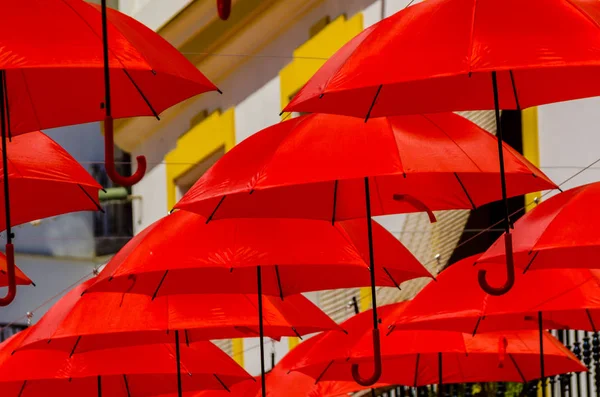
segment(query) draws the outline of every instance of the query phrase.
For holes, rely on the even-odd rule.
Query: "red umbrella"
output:
[[[63,148],[40,131],[16,137],[7,145],[10,151],[7,155],[8,160],[6,173],[11,184],[10,197],[13,203],[9,219],[0,213],[0,230],[8,229],[7,224],[21,224],[40,219],[76,211],[93,210],[101,210],[98,200],[98,192],[102,187]],[[31,283],[28,279],[22,280],[23,274],[15,269],[13,245],[8,245],[3,270],[0,275],[4,285],[9,287],[7,296],[0,300],[0,305],[7,305],[16,295],[16,284]],[[5,205],[5,195],[0,192],[0,205]],[[21,277],[21,282],[16,281]]]
[[[204,217],[184,211],[178,211],[155,223],[136,236],[108,263],[95,284],[87,291],[115,291],[145,294],[155,296],[188,293],[254,293],[278,296],[282,298],[291,294],[325,289],[358,287],[368,285],[372,276],[373,282],[379,285],[399,287],[402,282],[413,278],[430,276],[428,272],[401,243],[381,226],[355,220],[333,223],[302,219],[232,219],[208,223]],[[374,273],[369,270],[368,254],[372,259],[374,254],[381,266]],[[377,251],[369,251],[369,239],[372,235]],[[259,298],[259,319],[262,308]],[[370,226],[372,233],[366,234]]]
[[[8,268],[7,263],[7,259],[4,254],[0,253],[0,287],[8,287],[9,283],[7,272]],[[15,265],[15,280],[17,285],[35,285],[32,280],[30,280],[28,276],[24,273],[17,267]]]
[[[104,292],[83,293],[95,280],[90,280],[81,284],[69,292],[48,311],[22,341],[17,350],[30,349],[54,349],[72,354],[107,348],[123,347],[159,343],[172,343],[176,332],[181,335],[181,346],[200,341],[221,339],[255,337],[259,335],[259,321],[257,313],[257,296],[240,294],[209,294],[161,296],[155,299],[145,295]],[[284,336],[299,336],[326,330],[341,330],[338,325],[302,295],[291,295],[282,300],[278,297],[264,297],[263,308],[265,322],[264,329],[265,335],[274,339],[279,339]]]
[[[82,397],[107,395],[112,397],[149,396],[174,391],[176,371],[174,345],[163,344],[99,350],[71,356],[67,353],[50,349],[21,351],[14,353],[14,349],[26,336],[29,330],[25,330],[0,345],[0,385],[3,397],[40,397],[49,396]],[[228,389],[231,385],[252,378],[232,359],[210,342],[201,342],[181,347],[181,366],[187,374],[183,379],[183,388],[187,391],[213,389]]]
[[[499,109],[520,109],[543,104],[600,95],[600,80],[597,76],[600,68],[600,3],[586,0],[487,0],[431,0],[407,8],[363,31],[331,57],[299,92],[284,111],[314,112],[349,115],[362,118],[463,110],[495,109],[498,138],[503,140]],[[514,280],[514,268],[510,255],[507,262],[507,279],[502,287],[494,288],[487,282],[485,272],[479,276],[480,285],[490,293],[501,294],[510,289]],[[506,188],[511,186],[502,180],[505,208],[505,232],[510,235]],[[503,155],[500,151],[500,170],[504,167]],[[511,252],[510,239],[506,239],[507,252]]]
[[[302,359],[322,338],[323,334],[319,334],[308,339],[297,346],[283,357],[279,363],[266,375],[267,391],[267,397],[276,397],[284,395],[288,397],[346,397],[349,393],[366,389],[353,381],[326,381],[315,383],[315,379],[300,372],[290,371],[298,361]],[[231,395],[223,391],[213,390],[196,393],[193,397],[260,397],[260,383],[249,381],[238,383],[231,388]],[[378,384],[373,387],[387,386],[384,384]]]
[[[313,114],[286,121],[256,133],[232,149],[201,177],[175,208],[199,212],[210,220],[231,217],[300,217],[335,221],[366,216],[371,228],[371,216],[416,211],[429,211],[430,219],[435,220],[431,210],[468,209],[498,199],[499,177],[492,158],[499,142],[487,132],[457,114],[441,114],[381,119],[364,124],[361,120],[339,116]],[[505,146],[507,179],[511,182],[508,194],[512,196],[556,187],[544,174],[513,150]],[[371,294],[374,308],[376,308],[375,279],[375,262],[371,256],[369,263],[372,270]],[[377,314],[374,310],[374,345],[378,344]],[[362,384],[375,383],[377,373],[368,380],[360,380],[356,369],[356,380]]]
[[[0,127],[2,138],[4,180],[8,180],[6,150],[7,137],[42,129],[105,120],[105,147],[106,171],[112,180],[122,185],[130,185],[140,180],[145,171],[145,157],[138,157],[139,170],[130,178],[121,177],[115,170],[113,147],[113,118],[140,116],[156,116],[167,108],[194,95],[217,89],[188,60],[156,33],[127,16],[116,11],[106,12],[106,0],[102,0],[101,9],[82,0],[23,0],[4,5],[2,11],[5,22],[0,29],[3,40],[3,56],[0,62]],[[12,244],[11,222],[7,224],[7,244]],[[6,219],[11,220],[10,201],[5,204]],[[4,195],[9,197],[9,183],[4,183]],[[115,96],[114,104],[111,100],[111,88]],[[7,305],[13,299],[5,299],[2,304]],[[103,51],[104,59],[99,56]]]
[[[540,350],[538,333],[533,331],[496,333],[472,335],[458,332],[417,330],[419,331],[396,331],[382,338],[383,371],[380,382],[414,387],[431,384],[465,383],[498,381],[525,382],[536,378],[539,373],[539,358]],[[318,382],[332,380],[350,380],[350,366],[354,363],[360,363],[370,367],[373,353],[370,344],[370,313],[362,312],[342,324],[349,334],[328,332],[296,364],[293,369],[312,376]],[[554,375],[563,373],[585,371],[584,367],[566,347],[548,333],[544,333],[545,370]],[[380,307],[384,327],[388,325],[405,309],[406,302]]]
[[[570,270],[543,270],[516,275],[514,286],[509,292],[502,296],[488,295],[472,282],[477,276],[478,268],[473,266],[479,256],[474,256],[453,264],[439,275],[436,283],[427,285],[395,320],[394,329],[427,329],[459,331],[473,333],[490,332],[502,330],[569,329],[597,331],[596,324],[600,324],[600,302],[598,288],[600,281],[600,271],[584,269]],[[488,266],[492,282],[503,277],[494,266]],[[540,359],[546,360],[545,350]],[[548,374],[542,373],[542,379]]]
[[[595,204],[600,198],[600,183],[594,183],[574,188],[554,196],[538,205],[535,209],[529,212],[516,222],[513,233],[514,255],[515,264],[522,269],[528,270],[552,268],[599,268],[598,259],[600,252],[600,237],[595,226],[600,222],[600,212]],[[501,263],[505,261],[505,251],[503,245],[504,237],[502,236],[476,262],[481,263]]]

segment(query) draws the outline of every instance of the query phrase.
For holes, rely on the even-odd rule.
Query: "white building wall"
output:
[[[195,0],[119,0],[119,10],[124,13],[129,15],[153,30],[157,30],[180,12],[184,8]]]

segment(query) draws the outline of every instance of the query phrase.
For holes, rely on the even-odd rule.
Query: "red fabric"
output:
[[[103,120],[106,112],[101,105],[104,100],[104,82],[101,31],[101,16],[99,7],[80,0],[21,0],[7,3],[3,8],[3,22],[0,28],[3,50],[0,56],[0,69],[6,70],[7,87],[10,115],[10,129],[13,135],[36,130]],[[108,32],[110,53],[112,113],[114,118],[141,116],[152,116],[153,112],[137,89],[136,84],[157,113],[190,97],[216,88],[203,74],[162,37],[135,20],[115,10],[108,10]]]
[[[5,254],[0,253],[0,287],[8,287],[7,267],[7,263]],[[17,267],[15,270],[16,280],[17,285],[32,285],[32,280],[30,280],[28,276],[24,273]]]
[[[176,206],[176,208],[194,211],[213,219],[236,217],[295,217],[332,220],[335,186],[337,180],[335,220],[365,217],[365,196],[364,177],[369,175],[372,216],[423,211],[422,206],[414,206],[410,200],[395,200],[393,196],[406,194],[419,201],[431,210],[469,209],[501,198],[497,141],[493,136],[473,123],[455,114],[445,114],[375,119],[366,123],[354,118],[319,114],[307,115],[274,125],[251,136],[232,149],[201,177]],[[510,147],[504,146],[508,197],[517,195],[556,187],[543,173]]]
[[[26,335],[27,330],[16,335],[1,345],[0,356],[0,386],[3,397],[89,396],[97,396],[97,376],[102,376],[103,395],[114,397],[128,397],[124,376],[125,374],[131,395],[146,397],[164,393],[172,393],[177,391],[175,350],[172,344],[154,345],[102,350],[69,356],[69,353],[49,349],[12,352]],[[223,389],[216,376],[227,386],[249,379],[249,375],[232,359],[210,342],[199,342],[189,346],[181,345],[181,362],[183,391]]]
[[[147,295],[114,293],[82,293],[95,280],[89,280],[70,291],[45,314],[22,342],[20,349],[56,349],[71,353],[76,345],[76,353],[100,349],[159,343],[172,343],[174,330],[180,330],[182,344],[206,340],[255,337],[259,337],[258,322],[257,295],[175,295],[159,297],[153,300]],[[263,297],[264,332],[266,336],[278,339],[283,336],[303,335],[326,330],[340,329],[338,325],[302,295],[293,295],[282,300],[278,297]]]
[[[98,192],[101,187],[64,149],[46,135],[38,131],[27,135],[14,137],[7,145],[10,186],[11,220],[12,226],[40,219],[76,211],[95,210],[99,209]],[[0,231],[6,228],[4,210],[0,214]],[[0,208],[4,208],[4,190],[0,188]],[[0,180],[2,180],[2,166],[0,162]]]
[[[481,334],[474,336],[459,332],[414,330],[416,331],[395,331],[381,339],[383,365],[382,383],[416,386],[439,383],[438,368],[438,354],[442,353],[443,384],[456,383],[498,381],[523,382],[538,378],[540,373],[539,362],[539,333],[534,331]],[[352,380],[351,369],[352,363],[360,363],[360,369],[366,373],[372,370],[372,312],[366,311],[341,324],[349,333],[328,332],[295,365],[293,369],[323,380]],[[563,373],[585,371],[584,367],[566,347],[548,333],[544,333],[544,346],[545,372],[548,377]],[[385,330],[402,311],[405,306],[404,302],[379,308],[382,320],[381,328]],[[506,355],[510,357],[501,365],[498,341],[501,336],[507,338]]]
[[[530,270],[552,268],[599,268],[598,259],[600,255],[600,237],[595,226],[600,222],[600,210],[596,204],[600,198],[600,183],[594,183],[573,188],[544,201],[517,221],[512,235],[515,264],[523,269]],[[505,261],[504,237],[500,237],[477,261],[484,263],[501,263]]]
[[[164,295],[194,293],[257,293],[257,266],[261,265],[263,294],[277,296],[320,290],[369,286],[367,223],[364,219],[338,222],[333,227],[330,222],[298,219],[231,219],[207,223],[202,216],[184,211],[178,211],[158,221],[134,237],[107,265],[89,291],[109,291]],[[396,283],[419,277],[430,277],[429,273],[401,243],[381,226],[373,222],[377,285],[394,287]]]
[[[290,372],[294,365],[322,338],[322,333],[301,343],[288,353],[266,376],[267,397],[333,397],[346,396],[350,393],[366,389],[353,381],[326,381],[315,384],[315,379],[296,371]],[[222,391],[206,391],[197,393],[192,397],[261,397],[260,377],[256,382],[248,381],[237,384],[232,389],[232,394]],[[382,384],[370,386],[376,388],[386,385]]]
[[[543,311],[543,328],[548,329],[570,329],[594,331],[600,330],[600,296],[597,289],[600,284],[600,271],[584,269],[555,269],[524,273],[517,271],[514,287],[503,296],[488,295],[477,284],[477,273],[482,267],[488,270],[490,284],[499,285],[505,279],[504,266],[473,266],[478,256],[474,256],[455,263],[440,273],[435,283],[429,283],[410,303],[404,312],[396,320],[396,329],[428,329],[460,331],[474,333],[508,330],[538,329],[538,312]]]
[[[494,109],[491,71],[498,71],[500,109],[516,109],[515,88],[520,107],[524,108],[549,103],[600,95],[600,81],[597,77],[600,70],[600,3],[587,0],[433,0],[429,0],[401,11],[364,30],[330,58],[299,92],[284,110],[289,111],[342,114],[365,118],[381,85],[381,90],[370,113],[371,117],[450,111]],[[514,88],[511,82],[511,70],[514,80]]]

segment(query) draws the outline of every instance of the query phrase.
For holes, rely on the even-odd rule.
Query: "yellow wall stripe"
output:
[[[538,124],[538,110],[536,106],[522,111],[522,130],[523,152],[524,156],[534,165],[540,167],[539,141]],[[536,204],[531,204],[535,198],[541,199],[541,192],[536,192],[525,195],[525,202],[527,205],[525,210],[528,211],[534,208]]]

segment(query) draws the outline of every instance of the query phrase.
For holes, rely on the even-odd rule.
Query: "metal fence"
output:
[[[552,331],[552,333],[573,352],[575,356],[583,362],[588,369],[586,373],[571,373],[547,378],[547,397],[600,397],[600,338],[597,332],[592,333],[579,331],[561,331]],[[537,380],[522,384],[512,383],[462,384],[444,385],[442,392],[444,397],[537,397],[541,395],[541,382]],[[370,391],[372,396],[385,397],[432,397],[438,395],[438,385],[414,388],[401,386]]]

